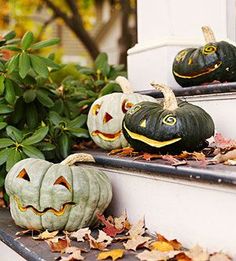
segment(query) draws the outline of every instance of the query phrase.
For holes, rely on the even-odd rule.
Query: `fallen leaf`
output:
[[[236,158],[236,149],[232,149],[234,150],[231,150],[225,153],[226,154],[220,154],[222,153],[217,154],[211,161],[218,163],[220,163],[224,162],[228,160],[235,160]]]
[[[173,250],[181,250],[182,246],[182,244],[175,239],[173,240],[169,240],[167,239],[162,235],[158,233],[156,235],[157,241],[156,241],[151,244],[155,246],[155,243],[158,242],[164,242],[169,244],[171,246],[167,247],[169,246],[166,244],[156,244],[156,247],[161,247],[159,248],[163,247],[163,249],[168,248],[173,248]],[[162,250],[158,249],[156,250],[160,250],[160,251]],[[166,251],[165,249],[164,251]]]
[[[187,161],[185,160],[181,160],[181,161],[176,158],[175,156],[171,155],[164,155],[163,154],[162,159],[167,161],[173,166],[186,165],[187,163]]]
[[[85,240],[86,235],[90,235],[91,234],[91,230],[87,227],[88,228],[83,228],[71,233],[70,236],[72,238],[76,238],[77,242],[84,242]]]
[[[144,219],[140,219],[142,220],[139,220],[136,224],[132,225],[130,229],[127,233],[130,237],[131,238],[133,238],[139,235],[143,235],[145,232],[145,223]]]
[[[216,133],[214,137],[214,140],[217,148],[225,150],[226,149],[236,148],[236,141],[231,139],[224,138],[222,134],[220,133]]]
[[[191,261],[208,261],[209,259],[209,254],[208,252],[203,250],[200,246],[197,245],[195,246],[185,253],[193,260]]]
[[[140,260],[143,261],[161,261],[166,260],[173,257],[177,254],[179,253],[179,251],[161,252],[157,250],[151,250],[153,251],[146,250],[135,256]]]
[[[115,217],[114,220],[114,225],[116,229],[121,230],[125,230],[123,229],[129,230],[131,228],[131,224],[129,223],[126,211],[124,211],[120,217]]]
[[[103,250],[109,245],[110,245],[113,239],[104,232],[100,230],[99,233],[98,238],[96,239],[90,235],[88,235],[89,243],[91,249],[94,249]]]
[[[162,155],[158,154],[156,154],[144,153],[142,156],[143,159],[147,161],[149,161],[153,159],[161,159],[162,157]]]
[[[37,236],[33,236],[32,238],[36,240],[42,240],[51,239],[55,237],[58,233],[60,231],[56,231],[50,232],[47,230],[41,233]]]
[[[232,261],[233,259],[227,255],[223,253],[213,253],[215,254],[211,254],[209,260],[210,261]]]
[[[150,240],[152,239],[149,237],[145,237],[140,235],[136,235],[138,236],[133,237],[125,243],[123,243],[124,246],[126,250],[131,250],[136,251],[136,249],[141,247]]]
[[[191,261],[193,260],[189,257],[183,252],[179,253],[173,257],[167,260],[170,261]]]
[[[126,148],[117,149],[113,150],[108,153],[108,155],[116,155],[122,157],[129,156],[131,157],[136,155],[140,153],[139,152],[135,152],[133,148],[129,147],[124,147]]]
[[[84,258],[81,254],[81,250],[80,249],[76,249],[78,250],[72,251],[74,252],[67,257],[63,256],[62,255],[61,259],[58,260],[65,261],[71,261],[80,260],[84,260]]]
[[[231,159],[233,160],[228,159],[230,160],[226,160],[223,164],[225,165],[234,166],[236,165],[236,159]]]
[[[15,235],[17,236],[21,236],[25,235],[30,234],[32,235],[34,231],[29,229],[28,230],[24,230],[16,232]]]
[[[118,259],[123,257],[125,252],[125,250],[123,249],[112,249],[114,250],[106,251],[102,252],[97,255],[97,259],[100,260],[104,260],[110,257],[111,257],[113,261],[117,260]]]
[[[156,241],[152,243],[151,242],[150,249],[153,250],[157,250],[163,252],[170,251],[174,250],[174,247],[168,242],[160,241]]]
[[[99,220],[106,226],[103,229],[104,232],[109,236],[114,237],[118,234],[123,232],[123,229],[117,229],[113,224],[106,220],[107,219],[103,216],[105,215],[97,214],[98,221]]]
[[[70,239],[66,236],[62,236],[64,237],[54,237],[53,239],[49,239],[47,240],[46,241],[49,246],[51,251],[54,252],[64,252],[66,248],[70,247]]]

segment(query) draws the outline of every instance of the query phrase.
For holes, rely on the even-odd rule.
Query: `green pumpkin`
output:
[[[59,164],[54,164],[45,160],[29,158],[22,160],[13,166],[7,175],[5,182],[6,191],[10,198],[10,208],[11,214],[16,224],[24,228],[38,230],[62,230],[73,231],[82,227],[91,226],[96,223],[96,212],[102,213],[106,209],[112,198],[112,190],[110,182],[107,177],[103,172],[92,167],[73,166],[75,162],[83,160],[89,161],[93,160],[91,156],[86,154],[73,154]]]
[[[232,82],[236,81],[236,47],[233,45],[225,41],[216,42],[214,38],[213,33],[209,27],[202,27],[203,31],[205,34],[205,38],[207,42],[205,45],[198,48],[189,48],[182,50],[178,53],[174,59],[172,70],[174,76],[177,83],[183,87],[186,87],[200,85],[206,83],[210,83],[214,81],[223,82]]]
[[[164,103],[142,102],[137,104],[126,113],[123,122],[123,132],[126,139],[135,150],[159,153],[169,153],[174,154],[179,153],[184,150],[192,151],[201,149],[207,145],[206,139],[210,138],[214,133],[214,124],[212,119],[208,113],[201,108],[184,101],[179,100],[177,101],[172,90],[168,87],[154,84],[156,88],[163,92],[164,96]]]

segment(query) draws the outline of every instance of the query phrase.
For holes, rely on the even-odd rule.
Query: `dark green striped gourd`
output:
[[[184,87],[194,86],[199,85],[206,83],[210,83],[214,81],[221,82],[232,82],[236,81],[236,47],[233,45],[225,41],[216,42],[213,33],[209,27],[202,27],[205,36],[206,44],[198,48],[189,48],[182,50],[178,53],[174,59],[173,63],[172,70],[174,77],[178,84]]]
[[[179,153],[184,150],[191,151],[202,149],[207,145],[206,139],[210,138],[214,133],[214,124],[212,119],[208,113],[201,108],[185,101],[178,100],[177,101],[173,92],[169,87],[163,85],[153,84],[153,86],[164,94],[164,103],[142,102],[137,104],[126,113],[123,122],[123,132],[126,139],[133,148],[138,151],[142,151],[160,153],[169,153],[174,154]]]

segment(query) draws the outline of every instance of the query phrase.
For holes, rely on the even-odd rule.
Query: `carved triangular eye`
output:
[[[65,187],[69,190],[71,191],[71,189],[72,191],[71,186],[66,179],[62,176],[61,176],[58,178],[57,179],[54,183],[54,185],[61,185]]]
[[[26,170],[25,169],[25,168],[21,170],[17,176],[17,178],[21,178],[25,180],[30,181],[30,179],[29,175],[28,175]]]

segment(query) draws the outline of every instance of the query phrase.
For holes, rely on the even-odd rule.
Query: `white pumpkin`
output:
[[[121,86],[123,93],[114,93],[103,96],[96,100],[92,105],[88,114],[87,126],[91,137],[96,144],[100,147],[104,149],[110,150],[125,147],[129,145],[125,138],[122,132],[122,124],[123,118],[126,112],[134,105],[139,102],[148,101],[157,102],[153,97],[136,93],[133,93],[133,89],[132,89],[128,80],[124,77],[120,76],[116,78],[116,82]]]

